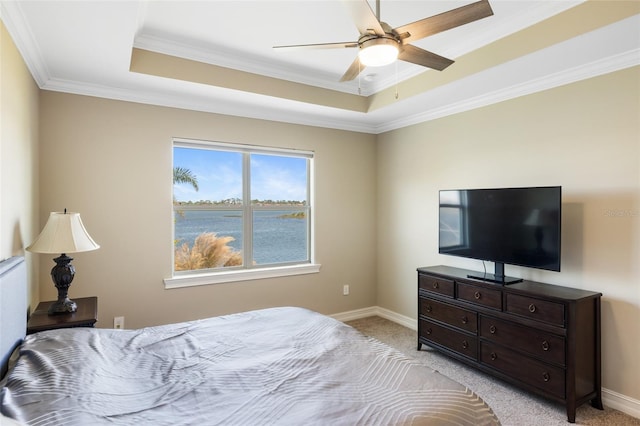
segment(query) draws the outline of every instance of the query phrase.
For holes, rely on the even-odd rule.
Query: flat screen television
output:
[[[502,284],[506,284],[521,281],[521,279],[504,276],[504,265],[507,264],[560,272],[561,261],[561,186],[556,186],[545,187],[445,190],[439,191],[439,253],[494,262],[495,266],[494,274],[479,274],[471,277]]]

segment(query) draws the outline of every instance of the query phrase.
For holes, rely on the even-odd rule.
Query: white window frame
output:
[[[309,151],[241,144],[206,141],[180,138],[173,138],[172,147],[182,147],[198,149],[224,150],[243,153],[243,198],[249,201],[248,205],[244,202],[242,208],[244,217],[243,238],[243,253],[249,253],[252,257],[252,211],[269,210],[253,207],[250,202],[250,179],[249,154],[286,155],[308,158],[307,181],[307,204],[305,208],[308,212],[308,244],[309,262],[282,264],[275,264],[271,266],[252,266],[247,261],[243,267],[232,267],[194,271],[173,271],[175,248],[172,242],[172,277],[164,279],[165,288],[169,289],[214,284],[297,275],[318,273],[321,265],[315,262],[315,237],[313,216],[314,212],[314,165],[314,151]],[[175,226],[172,224],[172,241],[174,240]],[[172,213],[176,209],[172,202]],[[289,209],[278,207],[278,211]]]

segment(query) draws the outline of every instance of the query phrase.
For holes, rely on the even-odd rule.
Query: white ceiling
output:
[[[357,41],[358,32],[341,0],[233,1],[56,1],[1,1],[0,15],[38,84],[42,89],[205,111],[374,133],[378,133],[545,89],[640,63],[640,15],[636,15],[512,60],[499,63],[482,71],[418,93],[400,93],[396,102],[367,112],[323,106],[308,102],[138,73],[129,71],[133,47],[353,95],[370,96],[424,73],[440,73],[405,62],[364,70],[359,79],[344,83],[338,81],[357,54],[356,49],[306,50],[278,51],[271,46],[278,45]],[[490,0],[493,16],[412,43],[454,60],[580,4],[582,0]],[[395,27],[472,3],[467,0],[381,0],[381,19]]]

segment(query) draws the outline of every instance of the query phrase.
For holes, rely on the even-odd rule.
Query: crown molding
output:
[[[219,97],[220,103],[193,94],[198,90],[175,91],[163,94],[151,85],[141,90],[57,79],[52,77],[21,10],[18,2],[0,2],[0,16],[5,24],[34,79],[41,89],[139,103],[257,119],[375,134],[385,132],[481,107],[627,68],[640,65],[640,51],[638,45],[640,22],[640,15],[636,15],[605,27],[450,84],[369,113],[360,113],[220,88],[212,88],[214,95]],[[523,69],[537,70],[541,64],[553,64],[579,50],[583,55],[598,49],[602,50],[598,59],[586,59],[582,63],[559,65],[554,69],[548,69],[544,75],[531,76],[503,87],[495,82],[504,84],[503,77],[514,75],[508,68],[517,64]],[[148,48],[168,48],[165,40],[139,37],[134,44]],[[192,49],[193,60],[206,60],[201,49]],[[494,87],[485,93],[473,94],[477,87]],[[437,102],[421,102],[422,97],[437,96]],[[475,84],[481,77],[495,84]],[[185,51],[185,46],[175,44],[174,49]],[[420,108],[407,108],[412,102]],[[426,110],[424,105],[435,105]],[[198,85],[183,86],[192,89]],[[544,59],[548,53],[552,60]],[[405,111],[420,111],[412,114]]]
[[[419,123],[436,119],[561,86],[628,68],[640,65],[640,15],[635,15],[618,22],[506,63],[438,88],[432,91],[418,95],[410,100],[415,104],[433,104],[436,97],[451,100],[447,103],[403,117],[381,121],[374,133],[380,133]],[[490,88],[484,93],[473,95],[479,88]],[[461,99],[459,93],[464,93],[469,95]]]
[[[262,120],[272,121],[366,133],[373,133],[374,126],[366,118],[366,114],[340,110],[338,115],[335,108],[325,107],[261,95],[245,94],[229,89],[220,89],[219,102],[213,102],[209,99],[199,99],[182,94],[176,95],[170,95],[152,90],[135,90],[83,83],[59,79],[50,79],[41,89],[51,91],[158,106]],[[243,97],[239,102],[238,97]]]
[[[253,103],[233,102],[234,94],[230,94],[227,101],[214,103],[177,96],[169,96],[153,91],[142,92],[137,90],[117,89],[106,86],[90,85],[61,80],[49,80],[43,89],[55,91],[153,105],[256,119],[374,134],[382,133],[464,112],[594,77],[640,65],[640,48],[564,70],[467,99],[450,103],[391,121],[378,123],[366,119],[366,114],[347,112],[333,114],[333,109],[324,107],[306,106],[299,102],[268,98],[260,100],[258,95],[252,96]],[[460,90],[461,81],[450,84],[449,90]],[[500,79],[500,74],[493,68],[494,78]]]
[[[371,130],[377,134],[445,117],[483,107],[550,89],[640,65],[640,49],[631,51],[609,57],[587,64],[578,66],[518,84],[492,91],[483,95],[448,104],[412,115],[384,123]]]
[[[0,17],[6,27],[35,81],[38,86],[42,88],[50,78],[50,73],[45,61],[32,34],[20,7],[19,2],[9,1],[2,1],[0,4]]]

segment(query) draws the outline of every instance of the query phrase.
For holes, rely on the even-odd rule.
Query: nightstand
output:
[[[36,332],[63,328],[84,327],[93,327],[97,321],[97,297],[81,298],[73,299],[77,305],[77,311],[74,313],[48,315],[48,308],[54,301],[41,302],[36,309],[31,315],[27,325],[27,334],[31,334]]]

